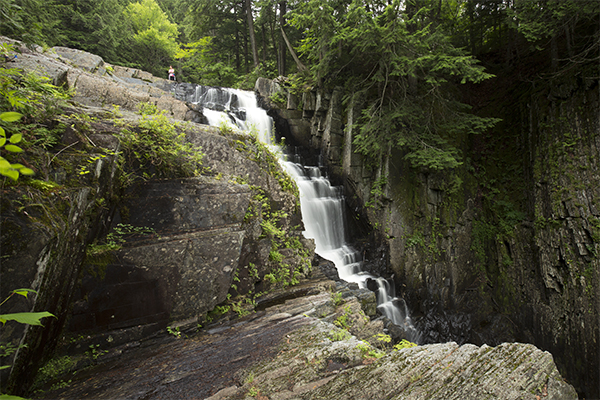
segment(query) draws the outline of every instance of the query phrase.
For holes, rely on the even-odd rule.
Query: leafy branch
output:
[[[11,163],[0,155],[0,175],[6,176],[16,181],[19,177],[20,174],[27,175],[33,175],[35,171],[18,163]],[[24,151],[16,144],[21,142],[23,136],[19,133],[13,133],[8,140],[6,137],[6,131],[0,126],[0,150],[3,149],[11,153],[20,153]],[[19,120],[22,116],[22,114],[15,112],[5,112],[0,115],[0,120],[7,122],[14,122]]]

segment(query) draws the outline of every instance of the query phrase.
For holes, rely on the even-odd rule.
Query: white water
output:
[[[271,132],[272,126],[272,120],[264,109],[258,107],[254,92],[245,91],[234,89],[209,88],[206,92],[202,94],[198,93],[201,87],[197,87],[197,103],[205,105],[203,112],[211,126],[220,126],[224,124],[229,127],[235,129],[239,129],[245,132],[255,131],[259,140],[264,143],[273,144]],[[212,106],[218,109],[224,109],[221,111],[207,108]]]
[[[210,125],[217,126],[224,124],[230,128],[245,131],[254,130],[259,140],[269,145],[275,153],[280,155],[280,163],[296,181],[299,189],[302,215],[305,226],[304,236],[315,240],[317,254],[335,264],[340,278],[348,282],[355,282],[362,288],[366,288],[368,279],[374,280],[378,284],[377,299],[378,309],[395,324],[403,327],[411,341],[418,342],[420,336],[412,323],[405,301],[395,296],[393,285],[383,278],[374,276],[361,270],[361,259],[357,251],[347,244],[345,235],[346,229],[344,225],[344,199],[341,187],[331,187],[329,180],[322,176],[320,168],[307,166],[284,160],[282,150],[273,142],[272,131],[272,120],[263,108],[258,108],[254,92],[231,89],[199,88],[197,90],[197,102],[204,106],[203,114],[207,117]]]

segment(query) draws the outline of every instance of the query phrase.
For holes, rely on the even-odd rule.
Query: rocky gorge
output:
[[[355,232],[368,232],[380,245],[365,248],[382,274],[396,273],[395,280],[419,316],[430,341],[459,342],[403,348],[400,335],[384,335],[395,329],[376,313],[373,293],[321,275],[328,264],[314,257],[314,243],[304,238],[296,187],[265,148],[252,137],[206,125],[202,110],[176,97],[178,85],[134,69],[108,65],[101,58],[73,49],[32,50],[22,47],[15,67],[50,78],[54,84],[75,90],[71,105],[55,120],[64,124],[59,143],[51,150],[38,174],[57,185],[48,190],[19,184],[2,187],[2,297],[18,286],[37,290],[37,297],[12,305],[10,311],[50,310],[58,318],[45,321],[43,327],[4,326],[1,339],[29,345],[16,351],[11,370],[3,370],[3,389],[19,394],[42,389],[35,397],[54,398],[375,398],[577,398],[575,390],[563,380],[554,363],[562,342],[547,346],[556,357],[531,345],[505,342],[524,341],[546,347],[546,337],[562,327],[539,319],[550,315],[548,301],[567,301],[564,276],[559,298],[546,290],[533,303],[513,294],[529,291],[523,278],[517,251],[534,258],[523,246],[542,242],[523,241],[517,236],[496,242],[493,237],[482,236],[483,253],[503,263],[505,252],[514,260],[500,276],[521,289],[498,300],[503,287],[491,263],[482,270],[472,235],[478,228],[477,199],[463,197],[465,209],[453,216],[445,206],[448,191],[443,177],[395,174],[391,156],[379,169],[369,170],[351,150],[351,120],[342,121],[340,93],[309,92],[301,107],[297,97],[276,82],[259,80],[256,89],[266,104],[280,91],[288,98],[285,107],[270,107],[279,133],[299,144],[323,151],[333,175],[346,182],[350,209],[355,211]],[[151,131],[140,109],[149,105],[165,112],[184,134],[188,143],[203,154],[194,170],[161,170],[158,164],[118,158],[126,147],[122,128]],[[574,322],[565,337],[582,345],[580,370],[589,369],[579,386],[593,395],[597,342],[597,313],[572,314],[583,321],[581,331]],[[562,315],[597,298],[597,268],[578,277],[586,297],[573,298]],[[389,177],[378,207],[361,209],[369,200],[373,183],[384,173]],[[99,244],[115,229],[125,230],[121,245],[106,251]],[[397,196],[408,183],[414,185],[408,203],[419,207],[401,211]],[[581,238],[581,251],[597,246]],[[431,239],[442,250],[427,253]],[[524,219],[517,231],[532,229]],[[522,305],[516,319],[513,301]],[[527,316],[535,318],[519,326]],[[575,223],[564,215],[566,225]]]
[[[344,187],[356,237],[370,237],[370,243],[364,246],[365,259],[384,261],[367,263],[370,270],[394,279],[411,308],[416,325],[424,333],[424,343],[452,340],[459,343],[492,344],[517,341],[532,343],[553,353],[561,372],[573,382],[584,398],[600,398],[600,283],[598,213],[600,110],[597,64],[569,73],[551,72],[550,56],[544,53],[509,68],[490,62],[487,66],[497,76],[486,83],[465,88],[463,98],[479,115],[503,118],[501,123],[486,135],[454,138],[466,161],[451,171],[415,170],[400,150],[389,151],[384,159],[372,161],[353,150],[353,130],[361,112],[361,94],[346,93],[340,88],[298,94],[291,81],[258,80],[256,88],[265,100],[278,126],[291,143],[318,151],[331,174],[331,179]]]

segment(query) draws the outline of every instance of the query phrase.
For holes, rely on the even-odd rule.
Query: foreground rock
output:
[[[332,294],[333,282],[319,276],[279,295],[284,296],[304,295],[267,308],[244,318],[208,327],[205,331],[178,338],[165,336],[136,344],[138,348],[122,347],[118,352],[100,356],[115,359],[72,376],[68,388],[46,392],[41,398],[86,399],[164,399],[201,398],[213,400],[254,398],[275,400],[294,399],[504,399],[577,399],[576,391],[561,378],[550,354],[527,344],[509,343],[495,347],[467,345],[459,346],[455,343],[428,345],[395,350],[371,346],[374,333],[367,328],[378,321],[370,321],[360,309],[347,312],[358,302],[362,292],[337,284],[338,288],[346,293],[344,302],[339,303],[340,295]],[[358,337],[339,327],[342,321],[356,321],[347,328],[358,333]],[[362,307],[368,309],[368,301]]]
[[[598,145],[600,139],[599,98],[597,67],[579,65],[568,74],[555,75],[547,66],[525,58],[508,69],[499,69],[497,77],[463,92],[478,114],[504,119],[493,132],[477,137],[457,135],[452,139],[457,148],[464,149],[465,165],[443,172],[410,167],[404,150],[392,150],[376,164],[359,152],[353,140],[364,109],[364,92],[311,90],[297,97],[297,89],[284,79],[258,79],[254,88],[271,108],[278,131],[285,135],[287,144],[310,147],[328,167],[329,179],[344,185],[350,223],[358,221],[352,232],[372,235],[377,245],[365,247],[365,259],[373,260],[362,269],[380,276],[392,276],[404,299],[411,305],[412,319],[427,343],[451,341],[493,345],[515,341],[531,343],[552,353],[562,374],[573,383],[582,398],[600,399],[600,257],[600,213],[597,200],[600,196]]]

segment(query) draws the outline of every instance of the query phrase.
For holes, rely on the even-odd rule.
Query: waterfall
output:
[[[387,280],[362,271],[361,267],[362,261],[359,253],[347,244],[345,235],[344,200],[342,188],[331,186],[329,180],[321,174],[321,168],[314,166],[305,166],[300,163],[285,160],[281,149],[275,144],[271,133],[272,121],[264,109],[257,106],[256,96],[254,92],[231,89],[197,86],[192,101],[203,107],[203,113],[211,125],[218,126],[224,124],[229,127],[247,131],[254,130],[259,140],[270,146],[275,153],[281,155],[280,162],[284,168],[295,180],[299,189],[302,215],[305,226],[304,237],[314,239],[316,246],[316,253],[335,264],[341,279],[358,284],[362,288],[366,288],[369,281],[376,282],[378,290],[376,291],[378,310],[395,324],[402,327],[411,341],[419,342],[420,334],[413,325],[405,300],[395,297],[394,288]]]
[[[194,102],[203,106],[203,113],[211,126],[220,126],[224,124],[229,127],[239,129],[245,132],[255,130],[258,139],[263,143],[272,144],[272,138],[271,133],[272,125],[272,121],[264,109],[258,107],[254,92],[230,89],[197,86]]]

